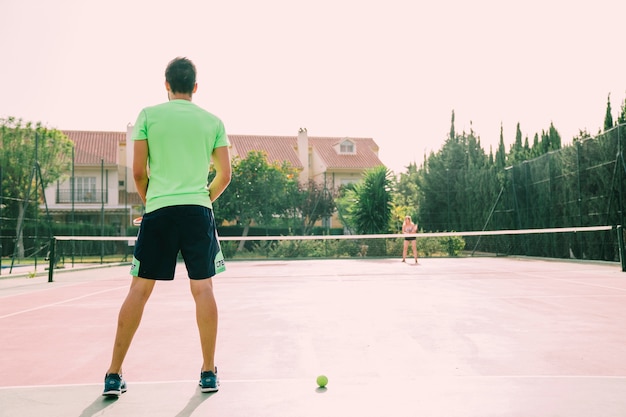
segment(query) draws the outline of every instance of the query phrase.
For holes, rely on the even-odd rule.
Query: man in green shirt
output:
[[[191,284],[191,290],[196,306],[196,315],[202,350],[203,361],[199,383],[203,392],[216,392],[219,385],[214,358],[217,331],[218,313],[213,291],[212,277],[225,269],[211,204],[223,192],[230,182],[231,170],[228,136],[220,119],[192,103],[192,96],[197,89],[195,64],[185,58],[176,58],[167,65],[165,76],[169,102],[143,109],[137,119],[132,135],[134,149],[133,172],[135,183],[146,208],[137,240],[131,269],[132,281],[128,294],[120,310],[111,363],[105,377],[104,396],[118,396],[126,391],[126,384],[122,376],[122,364],[141,319],[144,308],[157,280],[173,280],[178,252],[182,254]],[[207,178],[211,161],[217,173],[207,188]]]

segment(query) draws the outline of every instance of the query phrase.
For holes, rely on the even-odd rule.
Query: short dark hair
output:
[[[196,83],[196,68],[192,61],[184,57],[177,57],[168,63],[168,65],[165,71],[165,79],[169,84],[172,92],[177,93],[192,94]]]

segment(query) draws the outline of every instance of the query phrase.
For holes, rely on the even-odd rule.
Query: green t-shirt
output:
[[[199,205],[212,208],[207,188],[207,179],[213,149],[230,145],[222,121],[217,117],[187,100],[173,100],[168,102],[143,109],[137,118],[132,135],[132,140],[148,140],[149,185],[146,197],[146,213],[168,206],[179,205]]]

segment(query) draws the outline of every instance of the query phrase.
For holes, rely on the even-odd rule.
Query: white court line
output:
[[[556,379],[573,380],[571,379],[591,380],[595,379],[602,380],[626,380],[626,375],[609,375],[605,376],[601,375],[466,375],[435,377],[425,375],[422,377],[417,376],[406,378],[395,378],[401,380],[419,381],[427,378],[439,380],[470,379],[505,379],[518,380],[541,379]],[[311,378],[282,378],[254,379],[225,379],[219,378],[222,385],[226,383],[273,383],[296,382],[308,382],[312,380]],[[0,390],[56,388],[100,386],[103,382],[85,383],[47,385],[0,386]],[[126,380],[129,386],[142,385],[183,384],[198,384],[198,379],[191,380],[148,381],[135,382]],[[345,383],[352,378],[334,378],[333,380]],[[357,378],[359,382],[362,380]]]
[[[626,296],[621,294],[620,295],[584,294],[578,295],[521,295],[485,296],[478,296],[480,295],[473,296],[469,295],[465,296],[454,297],[454,299],[481,299],[496,300],[519,299],[527,299],[531,300],[536,299],[553,299],[576,298],[622,298]]]
[[[94,292],[80,296],[65,300],[60,301],[53,303],[46,304],[28,309],[15,312],[1,316],[0,315],[0,319],[11,317],[21,314],[30,312],[54,306],[70,302],[100,294],[112,291],[123,289],[128,289],[128,284],[123,286],[117,287],[99,291]]]
[[[626,288],[615,287],[587,282],[573,279],[560,278],[556,278],[548,275],[544,275],[535,273],[529,273],[528,276],[530,277],[534,277],[542,279],[549,279],[571,283],[581,285],[592,287],[622,291],[626,292]],[[583,279],[586,277],[582,277],[579,279]]]
[[[75,282],[71,283],[65,282],[58,286],[50,286],[49,283],[34,283],[30,285],[48,285],[47,287],[43,287],[38,289],[31,290],[28,284],[17,286],[4,288],[0,288],[0,291],[16,290],[20,290],[24,289],[24,291],[0,296],[0,299],[3,299],[17,296],[28,295],[41,292],[48,291],[57,290],[63,288],[71,287],[79,285],[91,283],[88,281],[83,282]]]

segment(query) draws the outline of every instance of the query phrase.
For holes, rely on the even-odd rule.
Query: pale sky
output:
[[[517,121],[530,140],[553,122],[567,144],[583,128],[594,134],[602,126],[608,93],[611,97],[614,120],[626,96],[626,55],[624,51],[625,0],[570,1],[550,0],[509,1],[505,0],[379,0],[182,0],[172,1],[150,0],[0,0],[0,71],[3,81],[0,96],[0,117],[15,116],[59,129],[124,131],[143,107],[167,100],[162,75],[169,59],[185,55],[197,64],[199,89],[193,101],[222,118],[229,134],[296,135],[299,127],[307,127],[310,136],[371,137],[379,144],[381,161],[398,174],[411,162],[422,163],[424,153],[440,150],[449,129],[452,109],[456,112],[456,129],[470,131],[470,120],[486,152],[498,143],[501,123],[507,148],[513,143]]]

